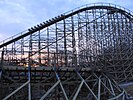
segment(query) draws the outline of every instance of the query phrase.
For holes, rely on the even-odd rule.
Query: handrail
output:
[[[24,34],[28,31],[26,30],[23,31],[10,37],[5,39],[5,40],[0,41],[0,45],[12,39],[14,39],[14,38]]]

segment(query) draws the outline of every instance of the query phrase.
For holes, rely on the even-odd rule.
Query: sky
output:
[[[80,6],[92,3],[102,2],[107,3],[112,3],[118,5],[119,5],[128,9],[132,11],[133,11],[133,0],[0,0],[0,41],[5,40],[5,39],[10,37],[23,31],[29,29],[29,28],[47,20],[57,16],[61,14],[71,10],[75,8],[80,7]]]

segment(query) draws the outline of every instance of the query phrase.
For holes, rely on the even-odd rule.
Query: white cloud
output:
[[[28,9],[26,9],[24,5],[23,5],[19,2],[13,2],[10,0],[5,0],[5,2],[3,2],[4,7],[2,8],[4,9],[0,9],[1,17],[0,15],[1,19],[6,19],[4,20],[0,20],[3,21],[8,24],[9,23],[19,23],[23,24],[28,23],[28,24],[34,22],[35,18],[33,14],[28,11]]]
[[[31,13],[29,9],[26,8],[26,2],[19,2],[22,1],[26,1],[24,0],[13,0],[15,1],[8,0],[4,0],[0,2],[0,7],[1,5],[0,12],[0,33],[4,33],[5,34],[0,36],[0,40],[1,38],[2,40],[6,38],[7,37],[3,36],[6,34],[6,36],[10,36],[9,37],[22,31],[28,28],[33,25],[35,25],[38,21],[34,15],[34,14]]]

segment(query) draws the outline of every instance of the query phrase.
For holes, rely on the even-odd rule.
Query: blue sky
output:
[[[133,11],[133,0],[0,0],[0,41],[1,41],[5,39],[23,31],[37,24],[47,20],[51,18],[59,15],[63,13],[86,4],[99,2],[103,2],[116,4],[124,7]]]

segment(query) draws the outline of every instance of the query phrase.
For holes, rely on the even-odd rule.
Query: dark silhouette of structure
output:
[[[9,99],[12,100],[24,100],[28,99],[39,100],[81,100],[116,100],[114,99],[125,100],[129,98],[126,93],[119,85],[120,83],[127,82],[132,82],[133,78],[133,16],[132,12],[122,7],[111,4],[101,4],[97,3],[99,4],[94,4],[83,6],[64,14],[58,16],[31,28],[26,31],[16,35],[0,43],[1,55],[1,70],[0,74],[1,78],[0,83],[0,99],[5,100]]]

